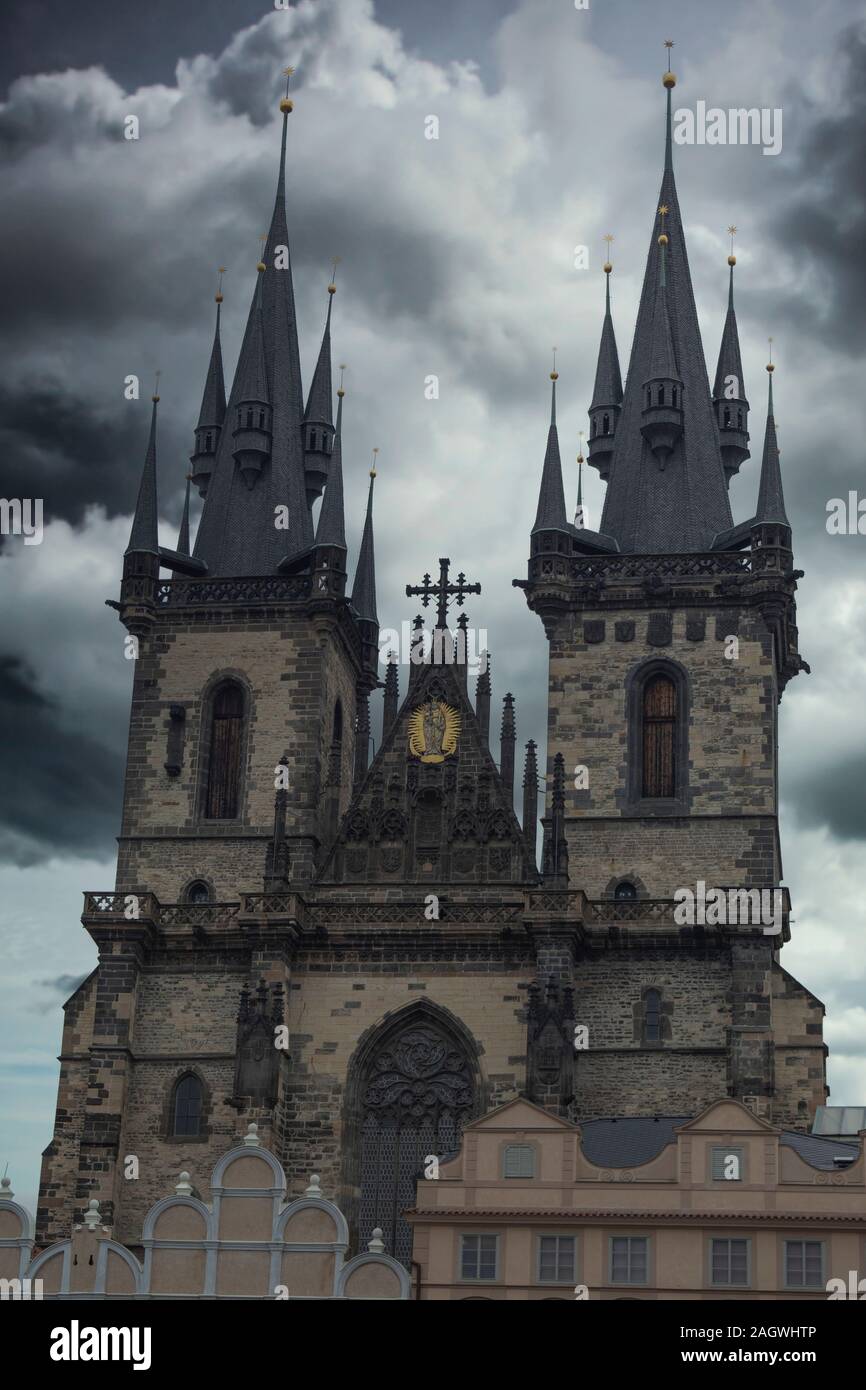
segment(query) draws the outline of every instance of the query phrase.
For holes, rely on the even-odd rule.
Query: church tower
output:
[[[820,1003],[784,970],[779,958],[790,933],[778,827],[777,707],[788,681],[807,666],[798,653],[792,532],[785,510],[773,412],[772,363],[757,508],[751,520],[734,525],[728,486],[748,454],[747,407],[733,298],[733,253],[727,315],[712,396],[699,331],[672,159],[671,94],[676,77],[668,70],[664,163],[626,382],[622,391],[608,288],[590,420],[589,461],[608,484],[599,530],[575,529],[566,518],[558,452],[548,440],[526,581],[519,581],[550,642],[545,885],[552,874],[551,919],[569,949],[561,974],[575,989],[574,1018],[588,1033],[576,1054],[574,1111],[577,1118],[611,1114],[693,1114],[713,1097],[733,1095],[776,1123],[804,1126],[825,1095]],[[765,906],[781,903],[777,927],[753,918],[757,900],[727,890],[766,890]],[[725,890],[722,909],[714,895],[702,906],[711,889]],[[689,891],[697,909],[686,918]]]

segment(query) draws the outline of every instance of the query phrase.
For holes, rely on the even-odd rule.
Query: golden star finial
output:
[[[660,205],[658,209],[659,214],[663,217],[668,213],[669,209],[667,205]]]

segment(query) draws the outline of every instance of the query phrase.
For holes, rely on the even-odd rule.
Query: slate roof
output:
[[[158,530],[158,506],[157,493],[156,448],[157,398],[153,398],[150,432],[130,536],[126,554],[136,552],[159,553]]]
[[[329,469],[328,478],[320,511],[316,534],[316,544],[334,546],[346,549],[346,542],[344,512],[344,500],[341,441],[343,398],[341,394],[338,403],[337,421]],[[375,613],[375,580],[373,577],[374,589],[373,607]]]
[[[605,311],[599,348],[594,388],[590,411],[607,406],[616,406],[621,403],[623,395],[621,374],[617,347],[610,305],[610,275],[606,272]]]
[[[773,404],[772,375],[768,374],[769,379],[768,400],[768,410],[763,449],[758,500],[755,521],[789,525],[784,500]]]
[[[690,1121],[691,1116],[627,1117],[604,1118],[580,1122],[583,1155],[593,1164],[600,1167],[630,1167],[645,1164],[660,1153],[668,1144],[676,1142],[676,1129]],[[845,1154],[855,1158],[859,1152],[858,1145],[793,1131],[783,1131],[779,1139],[782,1144],[793,1149],[812,1167],[826,1171],[836,1170],[833,1156]]]
[[[733,265],[730,270],[728,305],[717,364],[713,394],[714,398],[724,398],[725,378],[730,375],[735,376],[738,383],[737,400],[745,400],[745,389],[733,293]]]
[[[371,474],[365,520],[351,596],[352,605],[360,618],[378,623],[376,600],[375,563],[372,513],[373,493],[375,478]]]
[[[665,164],[657,206],[667,206],[664,227],[669,240],[666,250],[666,298],[673,352],[683,385],[683,435],[661,470],[640,431],[644,384],[651,376],[652,328],[661,267],[657,238],[661,223],[655,214],[621,412],[617,425],[611,469],[599,531],[616,539],[625,553],[669,553],[708,550],[715,536],[733,525],[688,263],[687,252],[672,163],[671,94],[668,89]]]
[[[220,325],[221,304],[217,302],[216,326],[198,421],[198,428],[210,426],[217,427],[223,424],[226,408],[226,402],[221,348]]]

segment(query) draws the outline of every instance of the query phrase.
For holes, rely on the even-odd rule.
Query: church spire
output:
[[[346,551],[343,480],[341,450],[342,413],[345,394],[342,384],[342,372],[341,368],[341,384],[338,390],[338,405],[336,429],[330,463],[330,471],[319,516],[315,543],[317,549],[324,547],[336,548]]]
[[[554,367],[550,374],[551,385],[551,415],[536,516],[532,534],[541,531],[568,531],[556,417],[556,382],[559,376]]]
[[[222,280],[225,268],[219,267],[219,286],[215,299],[217,305],[215,331],[195,435],[194,451],[191,456],[192,476],[201,496],[205,496],[213,468],[226,410],[226,403],[220,331],[221,306],[223,301]]]
[[[664,229],[664,220],[669,208],[663,203],[659,208],[662,229],[658,237],[659,265],[651,330],[648,375],[643,384],[646,398],[642,413],[641,434],[647,442],[662,471],[675,445],[682,435],[682,398],[683,386],[677,366],[673,344],[667,298],[666,255],[669,239]]]
[[[790,526],[785,507],[774,414],[773,393],[773,378],[774,366],[771,360],[767,365],[768,379],[768,407],[762,458],[758,500],[755,519],[755,526],[780,526],[788,528],[790,540]]]
[[[665,207],[663,234],[659,232],[658,213],[654,221],[629,366],[615,438],[600,532],[612,538],[624,553],[671,553],[709,549],[715,535],[731,528],[732,520],[696,310],[673,168],[671,93],[677,79],[669,69],[662,79],[667,93],[664,170],[656,208]],[[651,422],[673,426],[670,451],[665,452],[663,434],[656,432],[655,445],[641,427]],[[647,384],[657,381],[651,406],[647,406]],[[664,359],[666,376],[659,381],[653,376]],[[659,415],[658,385],[666,387]],[[657,242],[659,233],[667,238],[662,251]],[[676,408],[671,393],[677,387]]]
[[[713,403],[719,428],[722,459],[727,483],[749,456],[748,414],[749,404],[746,398],[734,300],[734,267],[737,261],[733,251],[733,239],[737,229],[732,225],[727,229],[731,239],[731,249],[728,257],[729,273],[729,291],[727,312],[720,347],[713,392]]]
[[[602,480],[608,480],[615,434],[623,397],[621,374],[610,303],[610,277],[613,267],[609,259],[604,262],[605,286],[605,311],[600,342],[592,401],[589,409],[590,427],[589,457],[592,464],[598,468]],[[609,233],[605,238],[609,249],[613,237]]]
[[[305,478],[308,501],[311,505],[321,493],[327,481],[334,434],[332,407],[331,339],[330,333],[331,314],[336,285],[333,277],[328,286],[328,304],[325,327],[304,413]]]
[[[157,407],[159,402],[158,385],[159,372],[157,375],[157,388],[152,397],[152,410],[149,437],[128,546],[125,552],[126,556],[136,554],[159,555],[158,528],[158,511],[156,455]]]
[[[190,508],[190,490],[191,476],[187,473],[186,480],[185,498],[183,508],[176,549],[178,554],[184,556],[190,556],[190,522],[189,518]]]
[[[313,542],[313,525],[305,484],[303,440],[303,401],[297,328],[285,203],[287,127],[293,104],[287,93],[281,102],[282,128],[276,196],[269,231],[264,238],[256,287],[226,413],[229,429],[223,428],[196,540],[195,553],[213,575],[251,575],[275,573],[281,562],[309,550]],[[253,409],[251,425],[246,410],[238,414],[251,374],[258,378],[263,370],[266,385],[264,423],[259,426],[259,411]],[[239,458],[237,431],[252,428],[261,437],[247,440]],[[288,534],[275,524],[275,517],[285,510],[288,516]]]
[[[351,597],[352,604],[361,619],[378,625],[376,598],[374,543],[372,510],[374,485],[377,474],[376,465],[377,448],[375,448],[371,470],[366,513]]]

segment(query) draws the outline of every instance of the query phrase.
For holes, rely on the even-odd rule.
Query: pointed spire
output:
[[[655,217],[599,532],[612,538],[624,553],[676,553],[709,549],[715,536],[733,526],[689,269],[688,258],[672,164],[671,93],[677,79],[669,68],[662,79],[666,90],[665,165],[656,207],[666,207],[662,255],[658,246],[658,214]],[[658,383],[652,399],[653,423],[674,425],[669,454],[660,435],[654,447],[646,434],[647,385],[661,367],[668,375]],[[658,384],[667,385],[659,415]],[[673,406],[673,388],[677,387],[677,404]]]
[[[243,342],[236,370],[234,394],[238,401],[270,404],[264,348],[264,330],[262,316],[262,272],[258,277],[248,329]]]
[[[346,550],[343,480],[341,446],[342,411],[345,392],[341,385],[338,391],[338,406],[336,430],[330,464],[330,471],[319,516],[315,541],[316,547],[331,546]]]
[[[156,454],[157,406],[160,398],[156,390],[152,397],[152,411],[149,437],[129,542],[125,554],[140,553],[159,554],[158,529],[158,512]]]
[[[198,428],[222,426],[226,410],[226,401],[221,347],[221,333],[220,329],[221,307],[224,297],[220,289],[214,299],[217,305],[214,336],[198,420]]]
[[[383,706],[383,741],[396,720],[399,702],[399,678],[396,653],[390,652],[385,676]]]
[[[195,545],[195,557],[204,561],[212,575],[258,575],[275,573],[282,561],[310,550],[314,537],[304,469],[303,405],[298,338],[285,203],[287,123],[293,104],[287,95],[281,102],[282,126],[278,179],[273,214],[259,262],[259,275],[226,414],[232,428],[222,431]],[[267,390],[263,400],[270,403],[260,438],[247,444],[245,469],[238,468],[235,457],[237,410],[252,377],[260,376],[262,364]],[[274,521],[283,509],[288,515],[288,533]],[[261,338],[263,364],[257,342]]]
[[[489,737],[491,694],[491,688],[489,658],[484,652],[484,664],[476,682],[475,710],[483,743],[488,744]]]
[[[325,326],[318,357],[311,383],[304,414],[304,423],[322,423],[333,426],[332,403],[331,339],[330,331],[332,307],[336,286],[333,282],[328,285],[329,295]]]
[[[360,618],[378,624],[376,600],[375,567],[372,508],[373,502],[373,492],[377,471],[375,465],[378,449],[374,449],[373,465],[370,470],[370,478],[366,514],[351,597],[352,604]]]
[[[728,482],[749,455],[748,415],[749,405],[746,397],[734,301],[734,269],[736,258],[733,252],[733,239],[737,229],[732,225],[727,229],[731,239],[731,250],[728,257],[729,273],[729,288],[728,305],[719,352],[713,392],[713,402],[720,434],[721,454]]]
[[[529,740],[526,746],[523,786],[523,820],[522,827],[527,856],[534,868],[536,864],[536,856],[538,789],[538,773],[535,741]]]
[[[513,803],[514,779],[514,769],[516,734],[514,700],[513,695],[509,692],[504,696],[501,732],[501,743],[500,772],[502,780],[508,795],[509,805]]]
[[[550,374],[551,384],[551,416],[536,517],[532,532],[551,530],[568,531],[556,419],[556,382],[559,374],[554,369]]]
[[[759,490],[755,524],[772,524],[790,527],[785,507],[774,414],[773,395],[773,376],[774,366],[771,361],[767,366],[768,378],[768,410],[763,449]]]
[[[191,476],[187,473],[184,504],[176,549],[178,554],[188,556],[190,552],[190,525],[189,521]]]
[[[593,395],[589,411],[591,433],[589,448],[590,461],[597,467],[603,480],[608,478],[615,434],[623,397],[621,373],[610,305],[610,275],[613,268],[609,258],[604,265],[605,281],[605,313],[600,341]],[[609,233],[605,238],[609,249],[613,238]]]

